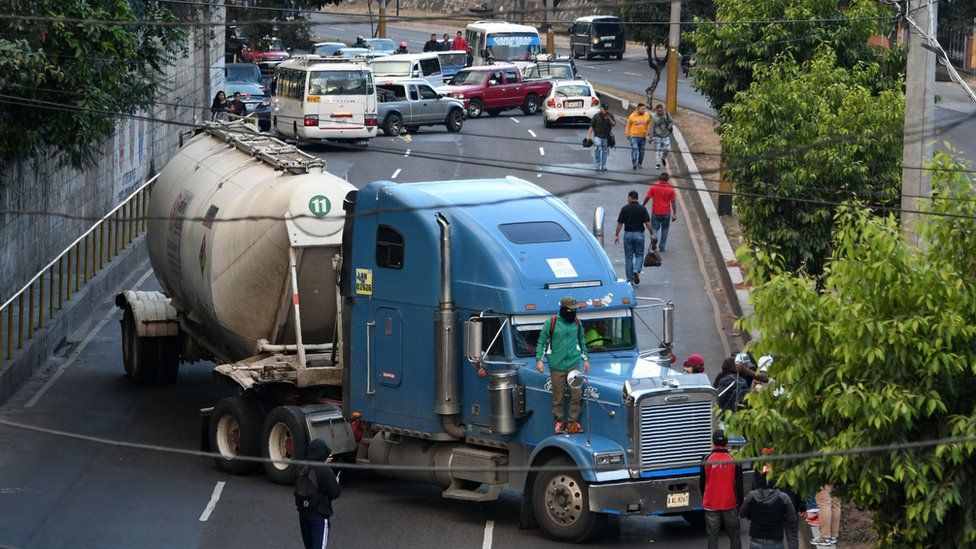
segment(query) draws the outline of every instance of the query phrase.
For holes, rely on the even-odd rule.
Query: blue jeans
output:
[[[784,549],[784,545],[783,541],[777,541],[765,539],[757,539],[754,538],[750,540],[749,549]]]
[[[644,249],[644,235],[643,231],[625,231],[623,241],[625,257],[625,270],[628,283],[633,280],[633,272],[640,273],[642,269]]]
[[[593,138],[594,146],[595,168],[598,169],[602,169],[606,168],[608,153],[607,139],[602,137],[594,136]]]
[[[646,139],[645,137],[630,137],[631,147],[631,152],[632,164],[637,165],[642,164],[644,158]]]
[[[671,214],[665,215],[652,215],[651,222],[653,232],[659,237],[658,247],[659,251],[664,252],[666,248],[666,244],[671,218]]]

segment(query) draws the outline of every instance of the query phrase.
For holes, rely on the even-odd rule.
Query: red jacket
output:
[[[702,505],[706,510],[719,511],[729,510],[738,508],[742,500],[742,472],[740,467],[727,452],[725,448],[717,446],[704,460],[701,476],[701,485],[704,486]]]
[[[451,49],[457,51],[467,51],[468,47],[468,44],[464,38],[460,37],[455,37],[451,44]]]

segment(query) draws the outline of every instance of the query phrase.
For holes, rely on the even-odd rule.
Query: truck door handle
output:
[[[366,390],[366,394],[370,395],[375,393],[375,389],[373,388],[373,384],[371,370],[371,334],[372,328],[376,325],[376,321],[370,321],[366,323],[366,369],[367,375]]]

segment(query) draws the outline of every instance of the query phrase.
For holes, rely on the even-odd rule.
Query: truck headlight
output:
[[[458,99],[464,99],[464,94],[462,93],[455,93],[451,95],[453,96],[451,97]]]
[[[616,452],[595,454],[594,459],[596,466],[623,465],[623,452]]]

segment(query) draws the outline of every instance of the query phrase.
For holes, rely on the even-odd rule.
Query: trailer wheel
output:
[[[215,463],[220,470],[235,475],[244,474],[256,470],[258,466],[256,462],[233,459],[239,456],[258,456],[262,418],[261,408],[251,399],[239,396],[225,398],[217,403],[210,418],[209,426],[210,448],[214,451],[220,453],[222,457],[215,458]]]
[[[278,460],[288,459],[303,460],[307,457],[309,443],[304,414],[298,406],[280,406],[271,410],[264,422],[261,439],[261,453],[262,457]],[[262,463],[265,473],[269,480],[275,483],[289,485],[293,483],[298,469],[298,465],[270,462]]]
[[[540,472],[536,477],[533,489],[533,508],[539,525],[550,538],[564,542],[579,543],[592,538],[602,532],[606,525],[606,515],[590,511],[588,497],[588,484],[583,479],[576,466],[568,457],[559,456],[545,463],[546,470]]]
[[[126,307],[121,321],[123,364],[126,374],[138,385],[171,384],[175,382],[178,376],[179,364],[179,337],[140,337],[137,331],[135,318],[130,308]]]

